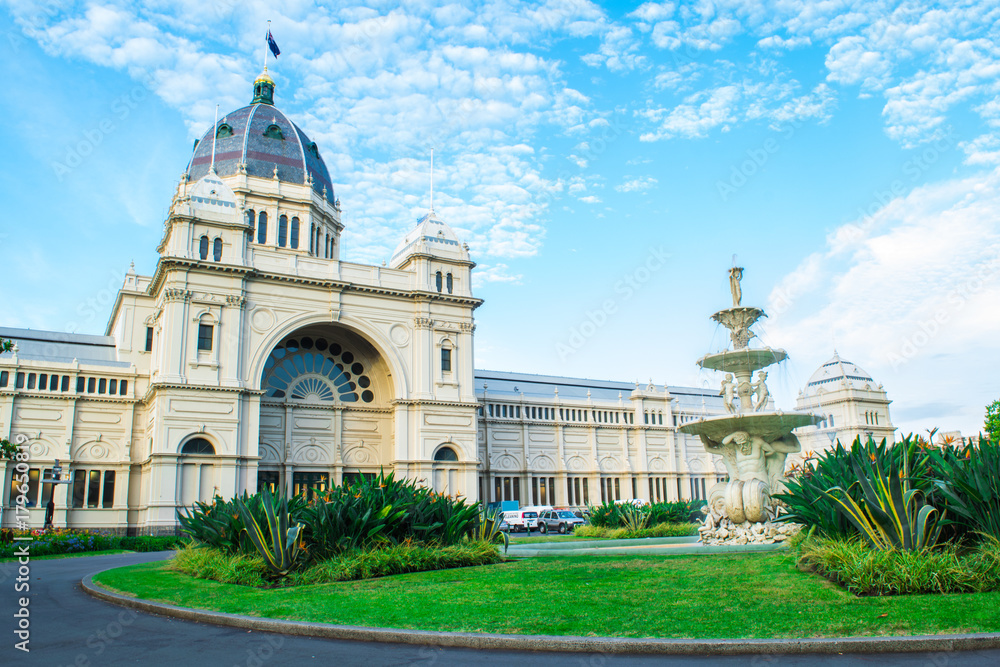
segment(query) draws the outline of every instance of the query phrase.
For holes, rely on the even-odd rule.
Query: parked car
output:
[[[567,510],[548,510],[541,513],[538,519],[538,529],[543,534],[553,530],[561,534],[565,534],[571,532],[576,526],[585,524],[585,520],[577,516],[574,512]]]
[[[509,526],[510,532],[517,532],[522,531],[529,532],[537,527],[538,516],[538,512],[531,510],[522,509],[518,510],[507,511],[503,513],[504,520]]]

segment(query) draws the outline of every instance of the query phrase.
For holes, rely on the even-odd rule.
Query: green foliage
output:
[[[955,544],[946,544],[934,550],[910,551],[894,550],[888,551],[874,550],[857,537],[832,539],[813,535],[797,546],[800,567],[817,572],[858,595],[884,595],[934,593],[958,593],[1000,591],[1000,541],[990,538],[970,552],[962,553]]]
[[[31,556],[43,556],[70,553],[84,553],[97,551],[124,550],[141,552],[158,551],[173,549],[181,542],[181,538],[173,536],[133,536],[107,535],[82,531],[61,530],[44,532],[40,531],[28,532],[3,529],[0,539],[0,559],[15,558],[15,549],[25,541],[14,542],[13,538],[19,536],[33,536],[30,546]]]
[[[398,544],[409,541],[447,545],[455,544],[474,532],[479,522],[480,509],[478,505],[437,493],[410,480],[396,480],[393,473],[380,475],[345,486],[336,487],[310,503],[303,514],[302,520],[306,527],[306,539],[314,558],[327,558],[347,551],[365,548],[375,544]]]
[[[13,460],[14,457],[18,452],[20,448],[9,440],[0,438],[0,460],[5,459]]]
[[[340,581],[351,581],[414,572],[493,564],[501,561],[497,547],[491,543],[476,541],[466,541],[449,547],[434,547],[415,545],[387,545],[367,550],[352,550],[323,561],[314,562],[300,571],[291,572],[281,583],[288,586],[321,584]],[[168,565],[170,569],[196,577],[245,586],[266,587],[273,585],[269,580],[269,569],[260,555],[232,554],[216,548],[187,548],[180,550]]]
[[[509,545],[509,537],[507,533],[500,528],[503,522],[503,515],[499,508],[490,513],[484,506],[480,511],[477,525],[472,534],[472,539],[476,541],[492,544],[503,542],[504,546],[504,552],[507,552]]]
[[[15,345],[13,341],[5,339],[0,338],[0,353],[4,353],[13,350]]]
[[[873,548],[881,551],[900,550],[920,550],[934,545],[941,533],[940,514],[937,508],[924,501],[924,492],[911,486],[908,446],[899,447],[903,454],[901,466],[890,455],[888,467],[883,464],[879,456],[867,447],[852,448],[850,460],[857,481],[847,487],[837,486],[830,488],[826,494]],[[860,502],[847,490],[860,487],[862,496]]]
[[[626,527],[628,521],[637,519],[633,510],[637,510],[647,515],[646,525],[652,525],[662,523],[677,523],[696,522],[701,520],[701,508],[705,506],[705,502],[701,500],[687,501],[679,501],[659,503],[637,507],[629,503],[606,502],[589,508],[589,522],[592,526],[604,528],[619,528]]]
[[[698,524],[692,523],[661,523],[636,531],[631,531],[626,528],[612,528],[587,525],[577,526],[572,533],[574,537],[594,539],[627,539],[677,537],[694,536],[698,534]]]
[[[947,510],[955,517],[954,522],[960,524],[965,531],[973,531],[1000,538],[1000,442],[981,439],[978,446],[970,444],[958,449],[949,447],[929,453],[943,474],[935,483]]]
[[[786,481],[786,492],[773,496],[787,505],[788,513],[782,516],[784,520],[817,528],[824,534],[831,537],[847,537],[855,532],[845,515],[839,511],[836,504],[830,502],[826,494],[829,489],[836,487],[852,490],[855,477],[850,462],[849,451],[838,441],[833,449],[822,453],[813,461],[807,462],[799,475]],[[854,499],[860,502],[860,493]]]
[[[303,548],[300,534],[302,530],[302,524],[290,525],[290,515],[287,497],[282,496],[276,506],[270,492],[266,489],[255,499],[263,510],[265,521],[259,522],[246,502],[239,498],[234,499],[237,509],[246,531],[258,553],[262,556],[267,567],[275,576],[284,577],[300,564]]]
[[[626,504],[620,512],[622,527],[631,533],[636,533],[646,528],[649,524],[651,513],[648,508],[641,508],[631,504]]]
[[[984,430],[989,440],[995,443],[1000,443],[1000,398],[986,406],[986,412],[985,417]]]

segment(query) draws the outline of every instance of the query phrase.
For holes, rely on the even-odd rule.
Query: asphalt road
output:
[[[788,656],[684,657],[504,652],[326,640],[247,631],[171,619],[125,609],[90,597],[78,587],[82,577],[105,569],[161,559],[169,554],[128,554],[36,561],[30,564],[30,641],[28,654],[15,648],[19,598],[25,594],[15,592],[18,574],[15,565],[0,562],[0,665],[88,666],[93,665],[177,665],[261,667],[275,665],[363,665],[367,667],[413,665],[433,666],[444,665],[543,665],[586,667],[621,665],[752,665],[756,666],[855,665],[953,667],[1000,665],[1000,651],[915,654]]]

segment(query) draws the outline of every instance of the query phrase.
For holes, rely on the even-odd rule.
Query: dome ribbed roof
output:
[[[468,259],[468,253],[454,231],[432,211],[420,219],[415,227],[406,236],[393,253],[390,265],[396,266],[407,256],[418,253],[423,253],[457,259]]]
[[[833,357],[819,368],[810,378],[805,390],[805,394],[816,394],[821,388],[825,391],[832,391],[846,384],[850,388],[862,390],[873,390],[877,388],[874,380],[869,374],[854,363],[844,360],[835,352]]]
[[[276,168],[278,181],[302,184],[307,183],[307,175],[311,176],[313,190],[322,195],[325,187],[327,202],[335,204],[335,196],[329,173],[315,143],[310,140],[303,131],[273,105],[257,103],[238,109],[221,118],[216,126],[215,172],[222,177],[240,173],[240,163],[245,164],[246,175],[273,179]],[[211,165],[213,129],[209,129],[196,146],[187,169],[187,175],[190,180],[197,181],[207,174]]]

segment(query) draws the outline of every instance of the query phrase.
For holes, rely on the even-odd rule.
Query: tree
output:
[[[986,415],[984,429],[989,439],[994,442],[1000,441],[1000,399],[999,399],[986,406]]]
[[[5,459],[12,459],[18,451],[18,446],[5,439],[0,438],[0,460]],[[0,353],[4,353],[13,350],[15,346],[14,342],[12,341],[0,338]]]
[[[0,338],[0,353],[4,353],[13,350],[16,344],[12,341]]]

